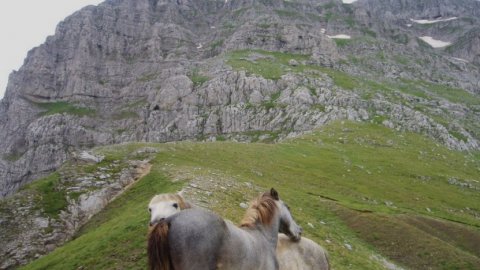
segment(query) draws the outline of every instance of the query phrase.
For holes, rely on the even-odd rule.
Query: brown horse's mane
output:
[[[268,193],[264,193],[251,202],[249,207],[246,212],[241,222],[241,227],[253,227],[257,221],[263,224],[270,225],[275,214],[278,209],[274,198]]]
[[[157,195],[153,198],[152,199],[150,203],[152,204],[153,203],[163,201],[173,201],[177,202],[180,209],[180,210],[184,210],[190,208],[192,208],[191,204],[185,201],[183,197],[180,195],[178,194],[168,193],[166,194],[161,194]]]

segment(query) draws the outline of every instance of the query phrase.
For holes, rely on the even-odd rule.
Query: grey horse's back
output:
[[[285,234],[279,234],[277,249],[276,251],[280,270],[300,269],[303,270],[328,270],[330,269],[328,257],[328,253],[320,245],[309,239],[304,237],[303,236],[299,242],[293,242]]]
[[[216,265],[225,234],[225,229],[226,225],[223,219],[211,212],[198,208],[182,211],[168,218],[167,221],[169,225],[169,232],[168,236],[170,248],[170,252],[174,269],[191,270],[213,270],[217,268]]]

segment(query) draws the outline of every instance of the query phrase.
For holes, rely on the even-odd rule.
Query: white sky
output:
[[[0,0],[0,7],[0,98],[2,98],[7,84],[9,74],[14,70],[18,70],[21,66],[29,50],[43,43],[48,35],[53,35],[57,24],[71,14],[85,6],[90,5],[96,5],[104,1],[102,0]]]

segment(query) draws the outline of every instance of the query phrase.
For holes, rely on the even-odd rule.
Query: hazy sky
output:
[[[57,24],[69,15],[83,7],[89,5],[96,5],[104,1],[102,0],[1,0],[0,5],[0,98],[2,98],[7,84],[9,74],[14,70],[18,70],[22,64],[29,50],[43,43],[48,35],[53,35]]]

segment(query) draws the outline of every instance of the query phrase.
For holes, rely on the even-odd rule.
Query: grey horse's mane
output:
[[[247,210],[244,217],[241,222],[241,227],[253,227],[258,221],[262,224],[270,225],[277,209],[278,209],[274,198],[268,193],[264,193],[258,197],[250,203],[250,206]]]

